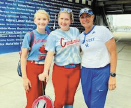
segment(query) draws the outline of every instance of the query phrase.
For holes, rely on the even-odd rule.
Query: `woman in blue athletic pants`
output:
[[[80,40],[82,52],[82,59],[81,66],[82,64],[81,75],[81,81],[83,93],[86,104],[88,107],[89,108],[104,108],[106,98],[108,90],[114,90],[116,87],[116,73],[117,57],[115,41],[114,41],[112,33],[105,27],[103,26],[94,25],[93,19],[94,21],[94,15],[92,9],[88,8],[84,8],[82,9],[81,9],[79,14],[79,18],[81,25],[86,29],[80,35]]]

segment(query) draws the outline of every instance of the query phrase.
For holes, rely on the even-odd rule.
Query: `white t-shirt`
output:
[[[91,31],[86,34],[87,33],[83,32],[79,35],[80,37],[80,41],[83,54],[82,55],[82,66],[88,68],[98,68],[103,67],[110,63],[110,55],[106,46],[105,43],[110,40],[113,36],[112,34],[106,27],[102,26],[94,26],[94,27]]]

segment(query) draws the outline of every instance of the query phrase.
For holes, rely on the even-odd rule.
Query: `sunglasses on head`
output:
[[[89,15],[93,15],[93,11],[91,9],[85,8],[81,10],[79,14],[79,18],[83,13],[88,13]]]
[[[73,11],[71,9],[67,8],[60,8],[60,12],[64,12],[71,13]]]

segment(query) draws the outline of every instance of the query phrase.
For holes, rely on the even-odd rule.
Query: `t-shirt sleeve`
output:
[[[83,31],[79,36],[80,43],[82,44],[84,39],[83,36]]]
[[[77,36],[81,35],[80,34],[79,30],[76,28],[76,29]]]
[[[47,51],[51,51],[55,52],[56,41],[55,40],[55,35],[52,35],[55,33],[51,32],[48,37],[47,40],[47,44],[46,42],[45,48]]]
[[[27,48],[29,51],[30,45],[29,47],[30,41],[30,37],[29,33],[26,33],[23,40],[22,44],[22,48]]]
[[[110,40],[113,36],[113,35],[109,29],[105,27],[104,28],[103,34],[104,32],[103,36],[103,40],[105,43]]]

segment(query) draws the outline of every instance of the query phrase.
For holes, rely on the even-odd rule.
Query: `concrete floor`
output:
[[[119,33],[113,33],[117,43],[118,60],[117,71],[117,86],[116,90],[112,91],[109,91],[108,94],[106,103],[105,108],[131,108],[131,65],[131,32],[123,33],[125,32]],[[18,59],[19,61],[19,56],[18,52],[14,52],[16,53],[12,53],[4,54],[0,55],[0,108],[24,108],[26,104],[26,98],[24,92],[22,81],[23,80],[19,77],[18,76],[16,71],[17,65]],[[81,89],[81,85],[79,85],[75,98],[74,108],[87,108],[84,102],[82,93]],[[46,92],[47,96],[48,94],[54,101],[53,85],[52,87],[51,76],[50,74],[50,79],[47,85]]]

